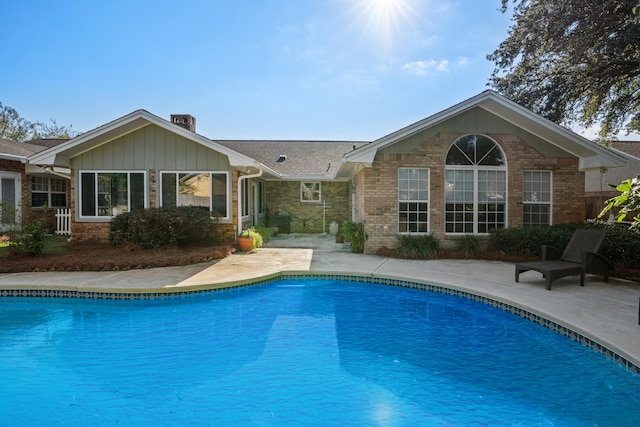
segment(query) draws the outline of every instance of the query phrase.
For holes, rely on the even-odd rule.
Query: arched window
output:
[[[506,224],[506,162],[504,153],[497,143],[487,136],[474,134],[461,137],[450,148],[446,158],[445,175],[445,233],[458,234],[483,234],[497,228],[504,228]]]

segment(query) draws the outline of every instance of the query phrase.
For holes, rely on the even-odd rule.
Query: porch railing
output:
[[[55,213],[56,225],[55,234],[60,235],[71,235],[71,209],[57,209]]]

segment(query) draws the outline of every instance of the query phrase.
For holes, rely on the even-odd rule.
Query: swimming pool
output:
[[[351,425],[553,425],[557,426],[610,425],[636,425],[640,415],[640,379],[604,356],[552,331],[514,315],[466,298],[414,289],[327,279],[290,279],[235,290],[149,300],[116,301],[56,298],[0,298],[0,390],[0,424],[5,425]]]

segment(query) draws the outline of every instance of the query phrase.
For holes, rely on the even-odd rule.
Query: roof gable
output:
[[[473,109],[479,108],[515,126],[539,140],[554,147],[555,151],[560,150],[572,156],[578,157],[581,170],[593,169],[605,167],[618,167],[624,165],[625,161],[622,157],[588,140],[577,134],[538,115],[497,93],[491,90],[487,90],[469,99],[374,141],[369,145],[346,155],[345,161],[358,163],[371,164],[378,151],[423,131],[468,112]]]
[[[131,113],[44,151],[31,156],[28,159],[30,163],[63,166],[69,166],[69,159],[91,150],[115,139],[149,125],[153,124],[218,152],[228,157],[231,166],[242,167],[259,167],[255,160],[202,136],[152,114],[144,110],[137,110]]]

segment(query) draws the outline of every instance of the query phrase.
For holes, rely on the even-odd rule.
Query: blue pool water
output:
[[[491,426],[637,426],[640,419],[640,378],[596,352],[529,321],[478,302],[454,296],[390,286],[319,279],[293,279],[231,291],[149,300],[123,301],[41,298],[0,298],[0,425],[256,425]]]

